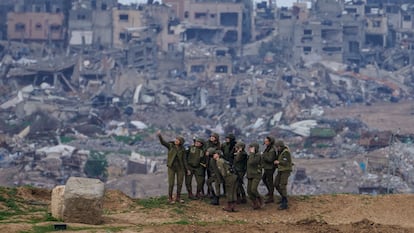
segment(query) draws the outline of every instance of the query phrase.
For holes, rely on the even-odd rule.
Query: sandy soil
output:
[[[107,190],[104,205],[104,225],[90,225],[75,223],[66,223],[69,228],[63,232],[94,232],[98,233],[119,232],[125,233],[134,232],[181,232],[250,232],[275,232],[298,233],[308,232],[313,233],[327,232],[362,233],[380,232],[385,233],[414,232],[414,194],[408,194],[372,196],[343,194],[335,195],[305,196],[296,196],[290,197],[290,209],[283,211],[277,210],[277,204],[268,204],[259,210],[252,210],[249,203],[237,206],[238,212],[230,213],[221,210],[226,200],[221,200],[221,206],[210,206],[206,200],[187,201],[183,204],[168,205],[164,199],[153,208],[146,207],[139,204],[138,200],[132,199],[120,192]],[[34,226],[51,226],[57,222],[44,222],[34,223],[30,220],[40,213],[32,212],[17,216],[13,219],[1,220],[0,225],[9,232],[32,232]],[[50,191],[34,191],[26,188],[22,188],[15,194],[29,201],[27,205],[42,203],[50,204]],[[4,211],[5,206],[0,206],[0,210]]]
[[[325,117],[332,118],[342,118],[345,116],[350,118],[359,119],[366,124],[372,129],[377,129],[383,131],[390,130],[388,131],[396,132],[399,130],[401,134],[414,134],[414,101],[405,101],[407,102],[395,103],[386,102],[384,103],[377,103],[370,106],[364,105],[352,105],[347,107],[343,107],[330,109],[325,109]]]

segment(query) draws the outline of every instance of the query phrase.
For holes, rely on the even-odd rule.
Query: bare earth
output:
[[[277,204],[267,204],[262,210],[252,210],[249,204],[237,205],[239,211],[232,213],[225,212],[221,209],[226,200],[221,200],[221,206],[211,206],[205,201],[200,200],[194,201],[187,201],[183,204],[168,205],[164,199],[153,208],[140,205],[138,200],[131,199],[119,191],[108,190],[105,197],[104,210],[104,223],[100,225],[90,225],[75,223],[66,223],[69,228],[63,232],[93,232],[97,233],[120,232],[124,233],[135,232],[155,232],[159,233],[168,232],[250,232],[270,232],[301,233],[305,232],[316,233],[324,232],[365,233],[377,232],[386,233],[414,232],[414,194],[406,194],[370,196],[364,195],[351,195],[347,194],[335,195],[305,196],[295,196],[290,198],[290,208],[285,211],[277,211]],[[32,212],[17,216],[13,219],[1,220],[0,225],[9,232],[33,232],[33,226],[51,226],[57,222],[41,222],[35,223],[29,220],[37,217],[40,213]],[[34,191],[21,188],[17,194],[32,203],[41,203],[50,204],[50,191]],[[0,205],[0,210],[4,211],[5,207]]]
[[[364,105],[352,105],[348,107],[343,107],[331,109],[325,109],[325,116],[329,118],[342,118],[346,117],[350,118],[359,119],[373,129],[377,129],[383,131],[388,131],[396,132],[399,130],[401,134],[414,134],[414,101],[405,101],[407,102],[395,103],[386,102],[384,103],[377,103],[370,106]]]

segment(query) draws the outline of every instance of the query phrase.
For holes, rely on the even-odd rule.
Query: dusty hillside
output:
[[[414,232],[414,195],[410,194],[400,195],[373,196],[359,195],[347,195],[295,196],[290,198],[290,208],[286,211],[277,211],[277,204],[270,204],[257,211],[252,211],[249,205],[238,205],[239,212],[228,213],[221,210],[222,206],[211,206],[205,201],[188,201],[184,204],[168,205],[164,197],[136,200],[131,199],[119,191],[107,191],[104,204],[105,224],[96,226],[74,223],[67,223],[68,228],[65,232],[125,232],[245,232],[285,232],[289,233],[318,232],[380,232],[385,233],[408,232]],[[48,207],[50,203],[50,191],[31,188],[7,189],[1,188],[0,193],[0,225],[9,232],[46,232],[53,231],[53,225],[60,222],[53,221],[48,215]]]

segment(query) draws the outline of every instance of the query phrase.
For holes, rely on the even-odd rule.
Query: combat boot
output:
[[[257,202],[260,208],[263,208],[264,204],[263,202],[263,198],[259,196],[257,199]]]
[[[232,213],[233,212],[239,212],[235,209],[236,203],[234,200],[231,204]]]
[[[169,195],[168,202],[170,204],[174,204],[175,202],[175,201],[172,195]]]
[[[258,204],[257,200],[251,200],[252,202],[252,206],[253,210],[261,209],[260,208]]]
[[[189,191],[188,193],[188,197],[190,200],[194,200],[197,198],[193,195],[192,191]]]
[[[181,196],[179,192],[178,194],[177,192],[176,201],[180,203],[184,203],[184,201],[185,200],[181,199]]]
[[[219,205],[219,197],[215,195],[215,196],[212,197],[210,204],[213,205]]]
[[[231,202],[227,202],[227,206],[222,208],[224,209],[223,210],[228,212],[232,212],[232,203]]]
[[[270,203],[274,203],[274,201],[273,194],[271,195],[269,195],[267,199],[266,199],[264,203],[267,203],[265,204]]]
[[[281,203],[278,209],[280,210],[284,210],[288,208],[288,201],[286,197],[282,197]]]

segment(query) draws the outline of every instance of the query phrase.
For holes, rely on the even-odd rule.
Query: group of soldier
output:
[[[227,205],[222,209],[229,212],[236,212],[236,204],[242,204],[247,203],[247,198],[249,199],[254,210],[262,208],[265,203],[274,203],[274,188],[280,193],[279,210],[288,209],[287,188],[288,179],[292,170],[292,161],[291,154],[288,147],[281,140],[277,141],[271,136],[265,136],[263,143],[265,148],[261,153],[259,143],[255,142],[248,145],[246,150],[246,145],[242,141],[237,142],[234,134],[227,134],[225,140],[222,144],[217,133],[212,133],[208,139],[194,138],[192,143],[187,149],[184,145],[185,141],[183,137],[177,136],[174,141],[166,142],[158,130],[157,135],[161,144],[165,146],[168,150],[167,164],[168,170],[168,201],[172,204],[176,202],[184,202],[181,196],[182,185],[184,180],[189,199],[202,199],[209,196],[212,205],[219,205],[220,197],[222,193],[226,196]],[[268,191],[264,199],[258,191],[258,185],[262,180],[267,190]],[[193,194],[192,182],[194,178],[197,188]],[[247,189],[244,188],[244,179],[245,175],[247,179]],[[176,195],[174,199],[173,193],[175,185],[176,180]],[[204,189],[207,185],[207,191]],[[275,171],[277,174],[274,178]]]

